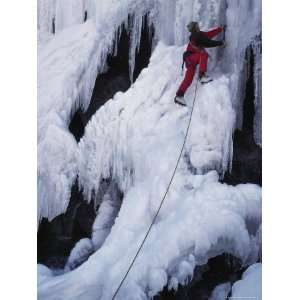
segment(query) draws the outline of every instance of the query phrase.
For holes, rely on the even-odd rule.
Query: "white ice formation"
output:
[[[228,298],[228,296],[231,290],[231,286],[230,282],[225,283],[221,284],[220,284],[215,287],[209,300],[227,300]]]
[[[162,210],[140,255],[116,299],[128,300],[149,299],[167,286],[175,289],[191,277],[195,266],[205,264],[209,258],[225,252],[240,258],[245,265],[254,263],[260,253],[261,188],[250,184],[233,187],[219,182],[226,170],[230,169],[232,154],[232,132],[242,124],[242,104],[247,74],[244,61],[246,48],[252,43],[255,57],[255,88],[256,100],[255,139],[261,144],[260,129],[260,49],[258,37],[260,33],[260,1],[217,0],[208,2],[203,0],[110,0],[88,1],[93,9],[87,22],[83,23],[82,13],[85,9],[81,1],[39,1],[39,33],[40,37],[38,64],[38,221],[44,216],[50,220],[67,210],[71,187],[77,176],[87,202],[94,196],[100,206],[91,242],[96,251],[88,260],[72,271],[60,276],[44,276],[38,287],[39,299],[85,299],[110,299],[128,267],[156,211],[170,178],[183,141],[190,109],[175,106],[172,99],[182,78],[180,73],[181,56],[187,41],[186,25],[191,19],[200,20],[200,25],[204,30],[222,23],[227,23],[226,38],[228,44],[225,49],[211,49],[209,71],[215,79],[211,84],[199,87],[193,119],[185,150],[172,186]],[[155,31],[155,46],[148,68],[144,69],[127,92],[117,94],[98,110],[86,127],[84,136],[78,144],[68,129],[71,118],[78,108],[87,109],[97,73],[104,71],[107,54],[115,52],[114,43],[120,37],[120,26],[124,23],[130,34],[130,73],[132,78],[135,63],[134,54],[139,45],[143,16],[147,13]],[[102,180],[111,180],[123,196],[122,200],[111,192],[100,194]],[[195,82],[185,96],[191,106],[195,87]],[[55,15],[57,31],[55,35],[51,35],[51,23]],[[69,7],[76,9],[76,14],[70,14]]]
[[[92,241],[88,238],[84,238],[80,240],[79,240],[74,247],[71,252],[65,267],[65,271],[69,271],[74,269],[80,265],[85,261],[86,261],[89,256],[93,253],[94,249],[94,247]]]
[[[232,299],[246,299],[246,298],[250,299],[261,300],[262,298],[262,265],[261,263],[257,263],[252,265],[243,273],[241,280],[236,282],[233,286],[232,289]]]

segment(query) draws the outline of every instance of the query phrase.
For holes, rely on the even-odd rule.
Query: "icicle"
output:
[[[38,189],[40,202],[39,215],[52,217],[64,211],[69,199],[70,186],[77,174],[87,200],[98,197],[102,180],[113,179],[125,197],[119,212],[109,200],[102,208],[103,215],[108,216],[109,226],[114,225],[104,247],[100,248],[85,264],[66,277],[56,278],[39,287],[39,298],[47,299],[56,298],[64,292],[65,300],[79,298],[83,295],[91,299],[111,299],[112,288],[118,281],[119,270],[126,270],[131,256],[136,253],[136,246],[144,236],[145,228],[151,221],[158,202],[167,185],[182,139],[180,124],[184,125],[186,117],[182,111],[173,110],[174,105],[172,101],[179,79],[178,71],[183,47],[168,47],[160,43],[151,59],[151,63],[134,87],[102,106],[87,125],[84,136],[78,145],[67,130],[67,122],[73,109],[81,105],[86,109],[90,100],[91,88],[99,70],[104,71],[107,55],[116,51],[113,41],[118,41],[123,23],[130,34],[130,70],[132,79],[135,65],[135,54],[139,46],[143,17],[151,0],[100,1],[107,4],[108,12],[102,11],[105,20],[98,18],[98,33],[82,42],[83,38],[91,33],[91,28],[85,27],[89,21],[81,27],[88,29],[78,37],[74,31],[77,41],[65,37],[73,47],[64,53],[80,54],[66,65],[65,81],[45,81],[47,89],[42,91],[41,106],[48,101],[50,105],[45,108],[40,123],[39,136],[46,136],[44,144],[39,146],[39,174]],[[149,237],[151,247],[145,247],[131,279],[123,288],[119,297],[123,299],[132,299],[131,295],[137,295],[136,299],[145,299],[145,290],[150,287],[153,296],[159,292],[167,282],[168,277],[172,278],[173,286],[186,282],[187,277],[191,275],[195,265],[204,264],[209,258],[221,253],[227,252],[237,256],[245,263],[257,255],[257,243],[245,225],[249,218],[256,220],[255,226],[260,225],[261,205],[260,188],[254,185],[229,186],[219,183],[218,170],[222,175],[232,160],[232,136],[235,113],[231,101],[238,107],[245,83],[244,56],[246,48],[257,32],[251,25],[244,26],[243,19],[249,8],[246,1],[231,0],[228,15],[229,50],[222,58],[229,67],[220,70],[223,74],[216,77],[211,86],[204,87],[199,95],[199,111],[192,126],[187,147],[199,146],[198,163],[207,166],[207,175],[200,172],[196,176],[189,171],[183,159],[167,201]],[[208,14],[207,23],[215,21],[217,5],[210,5],[203,0],[189,1],[193,4],[183,11],[186,0],[160,0],[171,10],[176,7],[176,24],[172,24],[170,30],[161,30],[159,39],[166,35],[172,43],[182,44],[186,42],[186,21],[197,15],[193,11],[197,4],[201,9],[197,16]],[[53,56],[56,51],[47,53],[50,58],[44,72],[54,66],[55,71],[59,70],[69,57]],[[260,58],[259,47],[255,43],[254,52],[257,56],[255,69],[256,97],[260,96]],[[93,241],[100,247],[109,232],[102,232],[104,219],[99,217],[101,236],[93,235]],[[80,255],[78,260],[76,250],[92,249],[90,242],[86,241],[83,245],[74,250],[75,261],[80,263],[87,258]],[[170,224],[178,224],[178,230],[174,230],[170,244],[159,239],[170,232]],[[153,24],[157,30],[161,25],[154,16],[149,19],[148,25]],[[163,244],[165,251],[151,260],[154,252],[158,254]],[[239,28],[246,28],[247,36],[243,35]],[[50,75],[50,80],[56,80],[56,72]],[[214,222],[223,211],[221,222]],[[162,15],[167,14],[170,18],[173,13],[163,11]],[[126,20],[128,15],[134,15],[132,20]],[[51,102],[59,90],[55,103]],[[193,260],[186,259],[192,254]],[[89,280],[82,281],[87,275]],[[106,22],[112,26],[103,26]]]
[[[129,17],[129,27],[130,38],[129,59],[129,74],[131,82],[133,82],[133,78],[135,66],[135,60],[136,52],[139,51],[139,50],[141,35],[143,21],[143,17],[141,16],[139,16],[133,15]]]
[[[118,52],[118,45],[121,35],[122,30],[122,26],[119,26],[116,32],[115,31],[114,43],[114,47],[113,56],[117,56]]]
[[[254,102],[255,106],[254,125],[254,137],[255,143],[261,146],[262,142],[262,138],[261,134],[262,130],[262,90],[262,83],[261,62],[262,58],[261,51],[261,36],[257,36],[255,40],[252,45],[253,49],[254,59],[254,77],[255,97]]]

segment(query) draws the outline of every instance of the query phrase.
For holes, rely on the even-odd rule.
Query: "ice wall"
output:
[[[165,120],[169,120],[171,133],[178,127],[176,119],[177,115],[172,116],[171,112],[175,109],[172,99],[181,80],[178,71],[180,67],[182,47],[173,47],[173,56],[170,48],[164,48],[162,44],[150,60],[149,70],[144,70],[131,89],[126,94],[119,93],[95,114],[92,120],[86,128],[85,134],[79,144],[79,181],[83,188],[84,193],[87,199],[91,200],[93,194],[98,191],[102,179],[114,178],[122,192],[126,192],[134,183],[137,178],[144,178],[151,168],[151,164],[147,166],[139,160],[146,155],[156,158],[156,152],[147,152],[147,146],[142,142],[144,138],[150,136],[159,137],[167,123],[162,123],[161,131],[158,123],[160,114],[166,114]],[[199,103],[195,108],[196,117],[190,132],[190,139],[187,143],[188,159],[194,171],[200,174],[212,170],[217,170],[221,177],[230,165],[232,152],[232,132],[234,128],[234,112],[232,108],[230,98],[229,81],[225,76],[221,76],[210,86],[199,88]],[[176,149],[180,149],[181,139],[178,139],[172,154],[176,157]],[[192,97],[195,90],[189,89],[187,96]],[[161,141],[159,147],[163,147],[165,142]],[[170,137],[164,138],[167,144]],[[140,124],[139,120],[148,120]],[[188,114],[183,119],[187,121]],[[152,127],[156,122],[156,129]],[[219,127],[220,120],[223,125]],[[158,106],[162,102],[163,107]]]
[[[83,23],[84,19],[84,15],[85,9],[83,0],[56,0],[55,24],[56,30],[59,31],[63,30],[65,28],[82,23]]]
[[[55,19],[56,7],[56,0],[38,0],[37,3],[37,22],[38,30],[42,32],[48,33],[52,33],[52,21],[54,17]]]
[[[261,0],[252,0],[246,1],[231,0],[227,1],[226,20],[227,27],[226,38],[228,44],[225,50],[223,63],[222,66],[224,71],[229,73],[231,77],[232,83],[231,85],[233,105],[236,111],[237,117],[237,122],[236,127],[241,129],[243,120],[243,102],[245,94],[245,89],[247,78],[245,55],[247,47],[251,45],[256,49],[255,56],[256,71],[254,80],[258,83],[260,80],[260,73],[261,53],[257,51],[258,47],[256,45],[260,43],[258,37],[261,33]],[[261,103],[261,95],[257,84],[255,103]],[[259,105],[257,105],[257,114],[259,109]]]
[[[95,231],[92,240],[99,248],[82,266],[69,273],[53,279],[39,287],[39,295],[41,299],[111,299],[113,293],[130,263],[158,207],[170,178],[183,141],[190,110],[174,106],[173,96],[181,79],[176,71],[181,63],[180,54],[184,48],[174,46],[168,47],[160,43],[153,54],[148,68],[143,71],[133,86],[125,93],[119,93],[98,111],[88,124],[84,136],[80,141],[78,154],[79,182],[87,199],[98,193],[102,180],[111,179],[118,185],[124,196],[120,210],[114,208],[110,198],[103,198],[94,227]],[[254,185],[243,185],[236,187],[231,187],[218,182],[220,176],[230,160],[231,133],[234,127],[234,112],[231,106],[228,77],[220,75],[212,84],[199,88],[192,127],[187,145],[171,190],[159,217],[135,267],[126,281],[117,299],[148,299],[155,295],[165,286],[176,289],[179,283],[184,284],[192,274],[196,265],[204,265],[210,257],[226,252],[241,258],[244,264],[253,263],[258,257],[260,248],[259,231],[261,219],[261,189]],[[195,82],[186,95],[187,102],[191,104],[194,94]],[[73,257],[77,257],[78,252],[75,247]],[[81,277],[89,279],[81,283]]]
[[[166,286],[170,289],[177,289],[179,284],[184,284],[191,278],[196,265],[205,265],[210,258],[225,252],[240,258],[245,265],[255,262],[259,246],[256,242],[255,235],[250,234],[245,223],[246,218],[254,219],[257,225],[260,221],[260,193],[259,188],[252,186],[241,186],[234,188],[218,183],[215,176],[207,174],[206,176],[190,177],[185,180],[187,187],[183,187],[178,180],[175,186],[176,191],[168,201],[145,246],[118,295],[115,299],[130,300],[150,299]],[[39,285],[38,292],[39,299],[64,300],[111,300],[113,294],[124,275],[141,241],[154,213],[154,207],[147,201],[138,201],[138,198],[145,200],[148,196],[136,186],[124,201],[118,219],[109,236],[102,247],[89,258],[89,260],[73,271],[61,276],[50,278]]]
[[[53,24],[55,27],[55,33],[62,31],[64,29],[74,25],[81,24],[85,21],[85,17],[88,19],[92,18],[95,14],[96,9],[96,5],[95,0],[38,0],[37,4],[38,30],[42,40],[46,36],[53,33]]]
[[[174,105],[173,98],[180,81],[181,55],[187,40],[186,25],[191,19],[201,18],[200,23],[204,30],[221,23],[226,18],[228,47],[224,49],[210,51],[211,56],[209,69],[215,80],[212,84],[200,88],[191,131],[167,206],[155,225],[149,244],[120,295],[120,299],[146,299],[156,294],[167,284],[173,289],[186,281],[196,265],[203,265],[211,257],[226,251],[241,258],[245,265],[254,262],[260,250],[259,227],[261,220],[261,192],[259,187],[248,185],[229,187],[218,182],[223,173],[230,167],[232,152],[232,135],[241,104],[244,76],[244,53],[246,48],[259,33],[259,1],[227,1],[228,10],[224,11],[225,1],[152,0],[100,1],[96,2],[95,18],[83,24],[63,28],[39,51],[38,116],[38,185],[39,216],[51,219],[64,212],[68,204],[72,184],[78,174],[80,184],[88,201],[98,195],[102,179],[113,179],[124,196],[121,208],[108,198],[102,201],[92,240],[98,251],[82,266],[64,275],[52,278],[44,269],[40,274],[46,274],[39,287],[39,299],[109,299],[135,253],[155,213],[172,171],[185,133],[189,110]],[[78,145],[68,130],[69,120],[78,107],[86,109],[89,104],[92,88],[98,71],[104,71],[107,54],[115,51],[113,41],[119,37],[118,29],[123,22],[130,33],[130,71],[134,70],[134,53],[138,46],[142,22],[144,13],[149,13],[151,22],[155,27],[156,41],[161,40],[152,56],[150,66],[142,72],[137,80],[125,94],[119,93],[98,111],[86,128],[85,135]],[[81,251],[90,241],[75,248],[70,261],[81,262],[88,252]],[[191,105],[195,84],[186,95],[187,102]],[[249,220],[254,224],[254,230],[247,225]],[[255,69],[259,77],[259,64]],[[171,238],[168,244],[165,240],[166,236]],[[69,20],[63,24],[74,24]],[[48,1],[51,12],[53,5]],[[167,48],[164,44],[174,45]]]
[[[116,1],[118,16],[113,15],[114,10],[110,11],[110,5],[107,6],[107,12],[101,21],[90,20],[84,24],[69,26],[57,34],[45,44],[40,45],[38,53],[38,221],[44,216],[50,220],[66,210],[69,200],[71,187],[77,175],[76,155],[78,147],[74,138],[68,129],[69,122],[78,108],[86,110],[90,101],[94,84],[97,74],[105,69],[107,54],[116,53],[115,40],[117,43],[120,36],[120,27],[123,23],[130,34],[130,75],[132,79],[135,63],[135,52],[139,45],[141,30],[145,13],[149,13],[149,21],[151,25],[151,2],[148,7],[144,1],[130,1],[126,4]],[[45,11],[52,12],[54,2],[41,2],[40,4],[47,4]],[[105,1],[99,10],[98,6],[98,13],[103,12]],[[67,10],[68,6],[60,6],[60,11]],[[111,21],[111,26],[108,26],[107,20]],[[113,4],[110,0],[107,4]],[[55,2],[58,8],[59,2]],[[129,13],[132,17],[128,19]]]
[[[88,21],[83,25],[68,28],[57,35],[45,46],[41,46],[38,53],[38,138],[37,142],[38,146],[38,221],[43,217],[50,219],[66,211],[71,192],[71,187],[77,175],[76,157],[77,153],[77,144],[75,139],[69,131],[68,126],[72,116],[80,106],[84,110],[88,107],[92,92],[99,62],[99,46],[96,31],[92,21]]]
[[[188,33],[185,26],[192,20],[198,21],[202,30],[207,30],[213,27],[222,25],[226,25],[226,48],[223,50],[208,50],[210,55],[209,70],[218,69],[220,72],[228,74],[231,79],[231,84],[232,102],[237,115],[236,128],[242,128],[243,102],[247,75],[245,69],[245,53],[248,46],[252,45],[255,55],[255,103],[256,111],[254,124],[255,130],[255,140],[257,144],[261,144],[261,42],[260,38],[261,34],[261,0],[249,0],[245,1],[233,0],[216,0],[212,1],[198,0],[157,0],[159,14],[158,38],[168,44],[184,45],[188,39]],[[220,34],[219,39],[224,38]]]
[[[182,45],[187,43],[189,34],[186,28],[188,23],[193,20],[199,22],[200,28],[204,31],[217,26],[225,24],[225,0],[204,1],[202,0],[156,0],[159,12],[159,22],[160,26],[158,26],[159,36],[161,40],[168,44],[173,44]]]
[[[77,173],[77,167],[75,161],[77,146],[67,127],[71,117],[78,107],[87,108],[90,98],[92,89],[97,73],[104,70],[106,58],[108,54],[116,51],[113,41],[119,41],[121,23],[125,25],[130,34],[130,74],[132,79],[135,62],[135,52],[139,46],[142,23],[144,14],[148,13],[150,22],[155,28],[156,35],[154,40],[161,40],[167,43],[180,45],[186,43],[187,39],[186,24],[192,19],[199,20],[201,26],[204,30],[210,27],[223,24],[226,19],[227,29],[226,33],[228,44],[224,50],[210,50],[210,61],[209,68],[211,72],[226,74],[230,82],[229,96],[236,112],[236,126],[241,127],[242,104],[243,94],[246,77],[244,70],[244,55],[246,47],[252,42],[256,45],[253,39],[260,31],[260,0],[239,2],[235,0],[222,1],[178,0],[153,0],[143,1],[139,0],[121,1],[87,1],[83,2],[72,0],[72,5],[58,0],[54,1],[44,0],[39,2],[39,29],[49,31],[51,27],[51,19],[55,13],[62,19],[61,26],[62,31],[46,46],[40,48],[38,61],[39,75],[38,93],[39,101],[39,136],[43,136],[43,143],[38,142],[39,146],[39,216],[53,218],[58,214],[65,211],[70,193],[70,188]],[[256,51],[255,79],[256,95],[255,135],[257,143],[262,139],[259,137],[261,125],[260,111],[261,105],[260,78],[260,52]],[[84,8],[92,11],[95,18],[86,25],[71,25],[79,22]],[[230,154],[232,145],[229,143],[222,148]],[[222,169],[230,164],[225,160]],[[74,9],[77,14],[70,13]]]

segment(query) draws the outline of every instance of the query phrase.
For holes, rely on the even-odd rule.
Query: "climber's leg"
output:
[[[192,65],[188,67],[187,66],[186,74],[185,72],[185,77],[180,86],[176,94],[176,95],[180,96],[184,96],[184,95],[186,91],[192,83],[195,72],[196,65]]]
[[[201,81],[202,84],[210,82],[213,80],[211,77],[207,76],[206,72],[207,70],[208,57],[209,57],[207,52],[204,50],[203,50],[200,55],[199,66],[199,77]]]
[[[199,69],[200,75],[204,75],[205,74],[207,70],[208,58],[209,57],[207,52],[204,50],[202,50],[199,56]]]
[[[188,89],[192,82],[194,77],[196,66],[199,62],[200,57],[200,53],[193,53],[192,55],[188,56],[185,60],[186,69],[185,77],[180,86],[176,94],[178,96],[183,97],[187,89]]]

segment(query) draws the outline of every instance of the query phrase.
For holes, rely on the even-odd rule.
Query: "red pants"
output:
[[[186,72],[185,77],[179,88],[176,95],[183,96],[188,88],[191,84],[193,80],[196,68],[196,67],[199,63],[199,70],[200,74],[206,72],[207,68],[208,57],[208,53],[204,50],[200,51],[202,52],[196,52],[188,56],[185,60],[185,64],[187,69]]]

